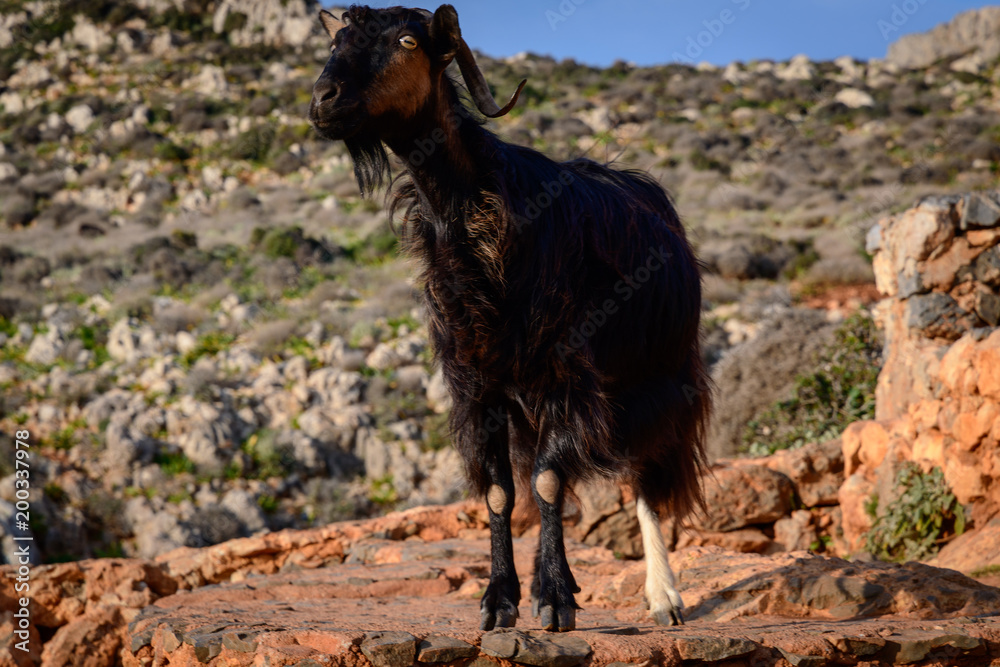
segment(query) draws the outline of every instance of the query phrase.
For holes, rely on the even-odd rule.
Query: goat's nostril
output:
[[[315,84],[314,88],[314,99],[318,102],[324,102],[334,98],[338,95],[339,90],[336,84],[332,82],[323,82]]]

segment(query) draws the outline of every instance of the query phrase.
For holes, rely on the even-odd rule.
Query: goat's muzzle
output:
[[[324,78],[317,81],[313,90],[312,105],[315,106],[332,99],[336,98],[339,92],[339,88],[333,80]]]

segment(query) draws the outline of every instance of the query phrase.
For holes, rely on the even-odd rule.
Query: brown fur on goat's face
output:
[[[457,34],[457,17],[452,30],[450,23],[427,11],[397,7],[382,10],[353,6],[340,21],[324,10],[319,18],[333,41],[331,56],[315,85],[309,112],[310,120],[320,134],[329,139],[350,139],[359,135],[382,139],[411,120],[426,106],[434,90],[434,83],[454,56]]]

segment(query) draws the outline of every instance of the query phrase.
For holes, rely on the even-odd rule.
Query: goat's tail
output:
[[[653,509],[667,509],[673,516],[681,518],[697,508],[705,511],[701,477],[707,466],[705,443],[712,400],[711,383],[699,353],[694,351],[679,376],[632,394],[623,416],[630,427],[626,432],[625,442],[630,463],[629,476],[633,485]]]

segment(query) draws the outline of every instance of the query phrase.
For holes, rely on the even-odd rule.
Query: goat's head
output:
[[[513,107],[525,82],[521,84],[507,105],[501,109],[495,102],[467,44],[462,39],[457,13],[451,5],[442,5],[436,12],[398,7],[383,9],[353,6],[339,19],[323,9],[319,19],[333,41],[330,58],[314,86],[308,117],[320,134],[328,139],[345,140],[355,162],[363,189],[381,181],[381,174],[371,171],[384,165],[382,142],[411,130],[412,123],[421,114],[434,113],[445,81],[444,71],[452,60],[457,60],[463,77],[480,112],[489,117],[500,117]],[[366,169],[372,181],[364,182],[363,173]],[[432,125],[439,119],[429,118]]]

